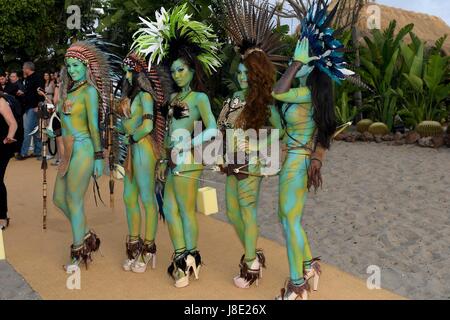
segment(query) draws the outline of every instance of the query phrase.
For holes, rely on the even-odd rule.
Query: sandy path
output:
[[[211,217],[199,216],[200,230],[200,239],[199,246],[206,264],[202,270],[200,279],[184,290],[173,289],[171,280],[165,272],[172,252],[166,225],[161,224],[158,233],[158,259],[157,268],[138,275],[121,271],[121,264],[125,256],[124,242],[127,232],[123,205],[121,199],[122,183],[118,181],[116,192],[116,207],[113,212],[106,207],[95,207],[92,193],[88,193],[86,200],[86,208],[90,225],[102,238],[102,256],[98,254],[88,271],[82,269],[81,290],[70,291],[66,287],[67,274],[62,271],[62,264],[67,262],[71,240],[69,225],[61,213],[57,211],[49,200],[48,229],[45,233],[41,228],[41,188],[39,164],[36,160],[31,159],[22,162],[12,161],[7,174],[7,183],[10,191],[11,225],[4,235],[8,262],[21,274],[35,291],[44,299],[237,299],[272,299],[278,292],[288,274],[285,250],[283,246],[273,241],[261,239],[260,244],[266,251],[268,266],[260,286],[249,290],[238,290],[232,283],[242,251],[231,226]],[[366,282],[325,263],[323,263],[324,272],[318,292],[312,294],[311,299],[398,299],[402,297],[383,290],[367,290]],[[50,197],[56,170],[52,167],[49,171],[49,179]],[[107,202],[107,178],[102,178],[101,183],[102,194]]]

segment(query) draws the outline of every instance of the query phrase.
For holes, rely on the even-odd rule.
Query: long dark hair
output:
[[[307,85],[311,91],[312,104],[314,109],[314,113],[313,117],[318,130],[317,138],[317,142],[321,144],[321,146],[327,149],[330,147],[331,138],[335,131],[337,126],[334,103],[333,85],[331,80],[325,73],[321,72],[318,68],[314,68],[307,79]]]
[[[133,70],[132,73],[132,81],[131,85],[125,75],[122,80],[122,97],[126,97],[133,101],[136,96],[141,90],[141,88],[137,80],[138,80],[139,73]]]

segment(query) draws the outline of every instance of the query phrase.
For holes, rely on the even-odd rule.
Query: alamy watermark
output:
[[[370,30],[377,29],[381,29],[381,8],[377,5],[369,5],[366,10],[367,15],[368,13],[367,22],[367,28]]]
[[[81,269],[76,265],[69,265],[66,270],[66,273],[69,274],[69,275],[66,281],[66,288],[70,290],[81,290]]]
[[[201,121],[194,122],[194,138],[192,138],[191,131],[182,128],[174,130],[170,137],[173,150],[169,156],[174,164],[185,164],[202,163],[206,165],[216,165],[219,159],[224,159],[226,164],[236,164],[249,165],[261,164],[261,174],[272,174],[280,169],[280,133],[278,129],[250,129],[246,130],[240,129],[227,129],[224,135],[219,129],[209,129],[203,130]],[[211,142],[203,145],[202,141],[212,140]],[[194,157],[192,160],[191,151],[194,148]]]
[[[66,25],[69,30],[81,30],[81,10],[79,6],[77,5],[71,5],[67,7],[66,13],[70,15],[67,20],[67,21]]]
[[[367,267],[366,273],[371,275],[367,278],[366,284],[368,289],[371,290],[377,289],[381,289],[381,269],[379,266],[375,265],[371,265]]]

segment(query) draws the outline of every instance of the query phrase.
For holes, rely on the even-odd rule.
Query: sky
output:
[[[407,10],[424,13],[440,17],[442,19],[450,26],[450,0],[378,0],[375,2],[382,4]]]
[[[450,26],[450,0],[377,0],[373,2],[394,7],[417,12],[424,13],[440,17],[443,20]],[[289,20],[284,20],[283,23],[290,25],[295,23]],[[270,0],[271,3],[275,3],[280,0]]]

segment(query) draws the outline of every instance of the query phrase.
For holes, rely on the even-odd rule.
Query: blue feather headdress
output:
[[[338,83],[356,74],[351,70],[347,69],[347,64],[344,58],[344,53],[345,49],[343,45],[334,35],[335,31],[331,26],[332,21],[336,13],[338,7],[338,3],[330,13],[328,13],[329,0],[315,0],[312,4],[303,20],[301,22],[301,32],[300,39],[306,38],[309,40],[310,54],[321,58],[310,63],[329,76],[334,82]]]

